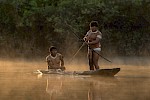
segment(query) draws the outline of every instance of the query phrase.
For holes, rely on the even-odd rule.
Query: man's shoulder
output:
[[[102,35],[102,34],[98,29],[97,33],[98,35]]]
[[[92,31],[90,29],[88,32],[87,30],[87,35],[92,33]]]
[[[97,33],[97,37],[100,39],[102,39],[102,34],[98,29]]]
[[[58,56],[62,56],[62,54],[61,53],[57,53]]]
[[[61,53],[57,53],[58,57],[61,59],[63,59],[63,55]]]
[[[47,58],[46,59],[50,58],[50,55],[49,55],[45,57]]]

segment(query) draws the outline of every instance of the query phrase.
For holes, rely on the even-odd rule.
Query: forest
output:
[[[102,38],[101,42],[102,46],[102,54],[106,56],[150,56],[150,0],[1,0],[0,3],[0,57],[45,57],[48,53],[48,48],[53,45],[57,47],[61,53],[66,56],[72,56],[79,48],[83,42],[82,40],[84,36],[89,29],[89,23],[94,20],[99,22],[99,29],[102,33]],[[85,46],[81,49],[80,53],[86,53],[87,47]]]

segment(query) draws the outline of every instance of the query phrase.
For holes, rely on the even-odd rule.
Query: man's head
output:
[[[91,21],[90,25],[90,29],[94,32],[98,29],[98,22],[96,21]]]
[[[56,55],[57,53],[57,48],[55,46],[51,46],[49,49],[49,51],[52,55]]]

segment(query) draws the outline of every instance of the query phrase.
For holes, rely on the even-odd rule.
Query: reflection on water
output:
[[[57,76],[55,76],[51,75],[47,76],[47,83],[46,90],[47,92],[50,96],[50,100],[70,100],[71,97],[71,100],[103,100],[103,91],[105,91],[107,89],[111,88],[111,89],[115,88],[117,83],[115,82],[118,82],[117,79],[113,78],[109,78],[95,77],[91,77],[77,76],[79,77],[71,76]],[[106,89],[103,87],[107,87]]]
[[[122,68],[121,72],[119,72],[117,76],[112,78],[108,77],[92,76],[87,76],[59,75],[48,75],[33,73],[35,70],[40,69],[45,69],[45,64],[42,62],[31,62],[17,61],[13,62],[5,61],[0,61],[0,100],[150,100],[150,67],[148,66],[136,66],[118,65],[120,66],[117,66]]]

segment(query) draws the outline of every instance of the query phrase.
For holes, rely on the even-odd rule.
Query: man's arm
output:
[[[90,30],[89,30],[83,39],[85,42],[88,42],[90,33]]]
[[[100,38],[97,37],[96,40],[92,41],[93,42],[88,42],[89,45],[95,44],[99,42],[100,42]]]
[[[62,54],[60,57],[61,65],[61,67],[64,67],[64,60]]]
[[[46,61],[48,66],[48,68],[52,68],[52,62],[47,58],[49,57],[46,57]]]
[[[47,64],[49,67],[52,67],[51,61],[49,60],[48,59]]]
[[[61,65],[61,69],[64,70],[66,69],[64,65],[64,60],[62,54],[60,57]]]
[[[96,38],[97,39],[91,42],[88,42],[89,45],[95,44],[99,42],[100,42],[100,41],[102,38],[102,33],[100,32],[98,32],[98,34]]]

